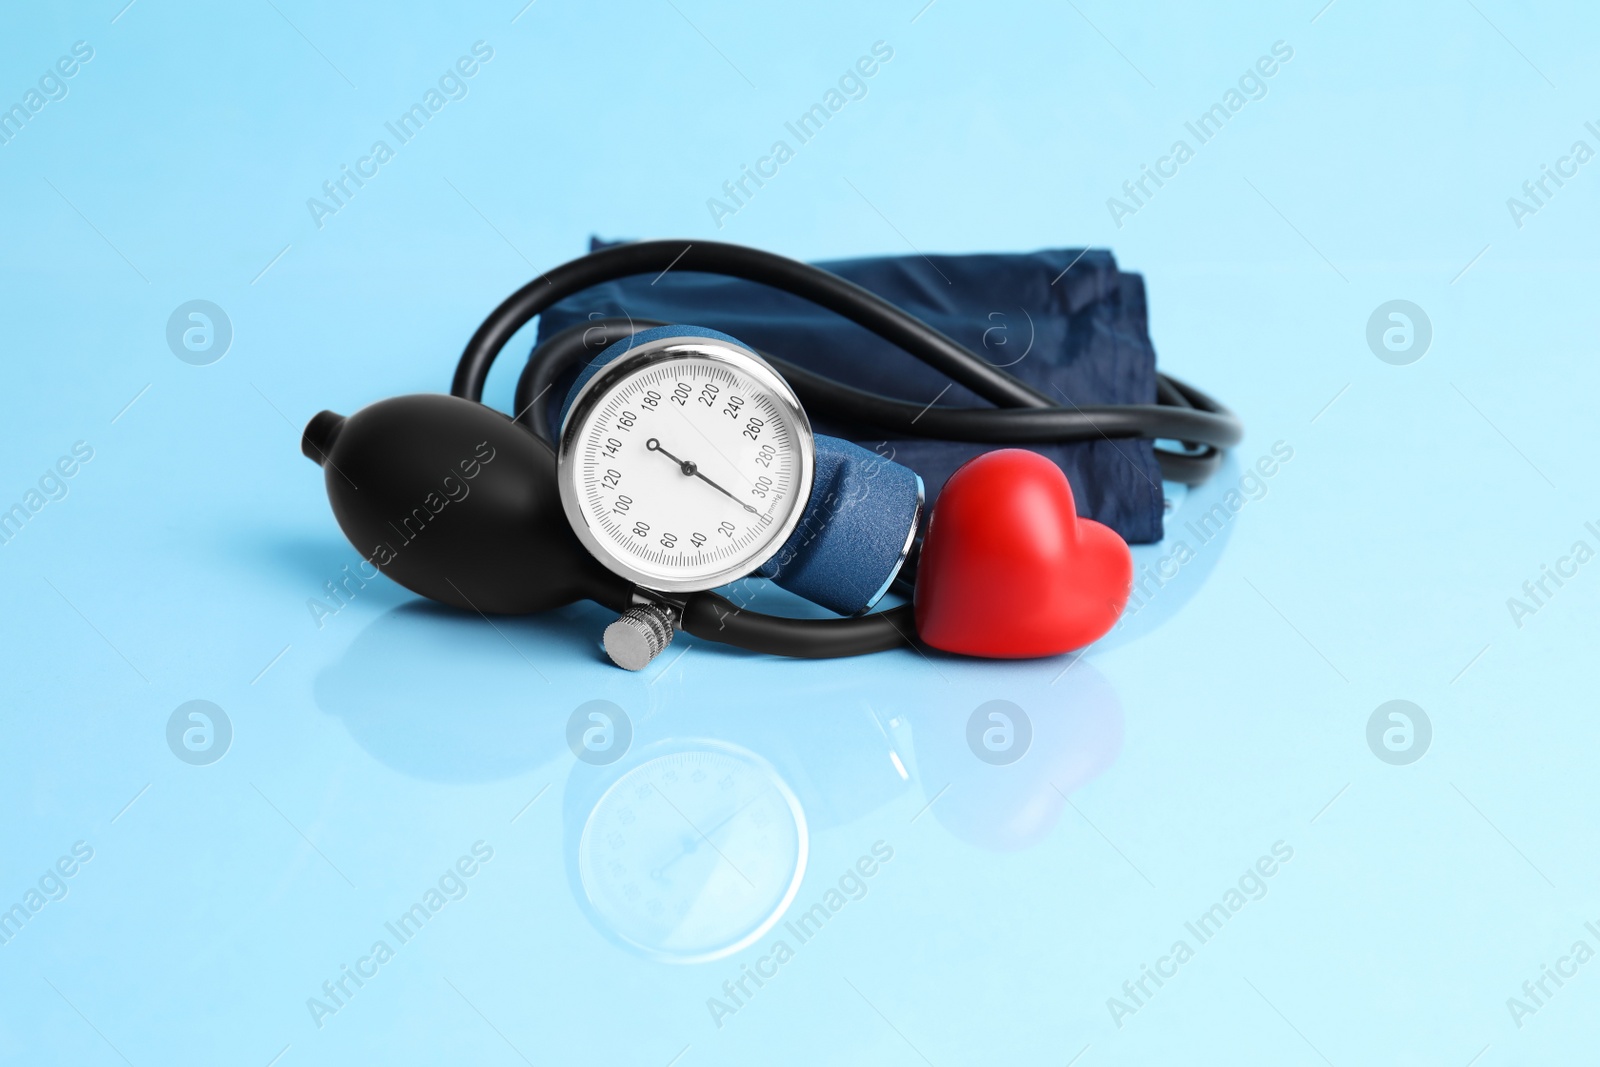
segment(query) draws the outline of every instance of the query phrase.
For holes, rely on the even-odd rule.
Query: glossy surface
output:
[[[0,946],[0,1063],[35,1064],[1031,1064],[1515,1065],[1588,1063],[1600,1014],[1600,959],[1577,964],[1576,941],[1600,950],[1595,620],[1600,609],[1600,489],[1593,457],[1598,162],[1575,163],[1600,93],[1594,13],[1581,4],[1255,5],[809,5],[804,12],[710,3],[471,5],[364,12],[292,2],[231,6],[13,5],[0,38],[0,104],[18,102],[81,39],[95,52],[0,150],[0,508],[29,511],[0,547],[0,906],[38,904]],[[590,232],[732,239],[803,257],[1105,245],[1146,278],[1162,364],[1238,409],[1249,433],[1216,483],[1185,494],[1165,544],[1139,549],[1126,620],[1081,657],[1001,664],[905,651],[842,663],[794,663],[729,652],[683,638],[640,676],[606,665],[596,643],[611,614],[586,606],[495,622],[425,604],[388,582],[342,585],[361,558],[340,533],[298,434],[314,413],[447,386],[460,346],[502,296],[582,250]],[[630,910],[594,909],[574,866],[599,799],[632,767],[631,757],[740,748],[771,767],[804,812],[809,854],[794,901],[750,947],[701,965],[661,961],[621,941],[661,942]],[[759,892],[711,862],[708,842],[653,807],[639,861],[665,870],[664,908],[711,886],[736,906],[673,943],[694,952],[747,932],[790,874],[794,849],[661,784]],[[1274,70],[1208,140],[1186,131],[1265,56]],[[736,203],[724,190],[783,139],[792,153]],[[803,141],[786,128],[835,89],[842,106]],[[433,89],[441,107],[403,141],[386,129]],[[614,705],[611,747],[586,736],[596,701]],[[1029,325],[1000,306],[992,325],[1020,347]],[[517,368],[507,361],[487,394],[508,409]],[[1177,173],[1128,198],[1143,163]],[[342,166],[377,174],[328,199]]]

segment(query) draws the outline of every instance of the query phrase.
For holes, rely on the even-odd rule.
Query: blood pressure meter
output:
[[[557,447],[557,479],[563,510],[582,546],[607,570],[635,585],[633,604],[605,631],[603,644],[614,663],[638,670],[662,651],[682,619],[683,595],[712,589],[751,575],[768,578],[845,616],[867,612],[888,590],[908,555],[919,526],[925,490],[915,473],[846,441],[814,435],[800,401],[784,377],[756,352],[724,333],[691,326],[664,326],[634,333],[606,348],[575,380],[565,401]]]
[[[1081,551],[1071,490],[1060,468],[1035,462],[968,463],[967,505],[952,505],[949,482],[926,537],[954,547],[944,554],[926,552],[901,587],[915,602],[868,613],[902,574],[923,527],[924,486],[914,469],[852,442],[813,432],[799,397],[833,423],[901,436],[995,445],[1141,438],[1185,443],[1183,450],[1154,449],[1164,475],[1190,484],[1205,480],[1243,431],[1233,413],[1195,388],[1158,374],[1155,403],[1059,406],[1051,397],[872,292],[827,271],[758,250],[710,242],[655,241],[611,247],[551,270],[510,295],[486,318],[465,347],[449,395],[416,394],[377,401],[347,416],[321,411],[305,426],[301,451],[322,466],[330,504],[349,541],[383,574],[419,594],[481,615],[539,613],[587,598],[621,614],[604,632],[604,647],[616,664],[637,671],[659,654],[677,631],[758,652],[813,658],[864,654],[924,640],[947,651],[1003,657],[1042,655],[1080,647],[1108,631],[1127,600],[1128,549],[1104,526],[1100,553]],[[519,329],[566,298],[613,280],[674,270],[718,274],[776,288],[843,316],[961,384],[991,406],[949,407],[875,394],[757,351],[718,330],[627,318],[570,325],[536,346],[519,381],[514,419],[481,404],[490,366]],[[748,577],[766,579],[834,614],[832,618],[779,616],[750,610],[749,598],[727,586]],[[543,397],[581,363],[552,434]],[[1009,581],[1020,559],[1034,569]]]
[[[665,593],[711,589],[751,573],[775,553],[797,526],[814,484],[815,443],[809,422],[790,386],[763,360],[747,348],[711,337],[666,336],[634,346],[581,381],[565,418],[557,455],[560,500],[576,535],[603,566],[645,588]]]

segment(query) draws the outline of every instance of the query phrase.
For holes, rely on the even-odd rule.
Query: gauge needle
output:
[[[732,500],[751,513],[757,513],[756,508],[740,500],[726,489],[703,474],[693,461],[683,460],[662,448],[658,439],[651,437],[645,443],[647,450],[658,452],[678,464],[680,470],[684,475],[697,477]]]
[[[761,792],[742,804],[731,814],[723,819],[708,831],[702,831],[690,824],[712,847],[717,848],[709,836],[717,833],[742,814],[755,803],[765,798],[766,794]],[[699,842],[685,834],[681,851],[675,856],[651,871],[651,877],[659,881],[664,880],[668,869],[697,850]]]

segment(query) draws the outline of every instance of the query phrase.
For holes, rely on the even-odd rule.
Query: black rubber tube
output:
[[[912,606],[906,605],[858,617],[833,619],[793,619],[746,611],[715,592],[692,593],[685,605],[681,628],[693,636],[757,652],[801,658],[831,658],[873,653],[911,644],[915,632]]]
[[[492,363],[513,335],[542,311],[565,298],[604,282],[642,274],[663,274],[670,270],[708,272],[763,284],[809,300],[847,318],[900,347],[995,405],[1021,407],[1053,407],[1050,398],[987,362],[921,320],[852,282],[810,265],[756,249],[717,242],[645,241],[603,249],[557,267],[508,296],[478,328],[462,353],[452,384],[452,394],[480,402]]]
[[[596,356],[612,343],[624,339],[645,328],[665,324],[651,320],[633,320],[613,318],[574,324],[544,341],[535,348],[519,377],[514,399],[515,419],[554,445],[556,432],[549,424],[547,393],[567,370],[579,363]]]
[[[1000,445],[1053,443],[1137,438],[1176,440],[1203,451],[1184,453],[1155,449],[1164,477],[1192,485],[1205,481],[1221,460],[1220,448],[1233,447],[1243,435],[1238,419],[1206,395],[1164,375],[1158,375],[1158,405],[1088,405],[1075,408],[958,408],[918,405],[849,386],[764,352],[760,353],[792,384],[808,412],[848,423],[869,425],[907,436]],[[531,354],[519,380],[514,403],[519,421],[547,440],[555,440],[547,416],[546,393],[564,372],[616,341],[662,323],[656,320],[608,318],[575,324],[542,342]]]

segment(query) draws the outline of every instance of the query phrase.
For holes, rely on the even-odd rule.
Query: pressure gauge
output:
[[[559,488],[565,512],[580,541],[605,567],[645,589],[670,593],[710,589],[752,573],[781,547],[799,523],[811,492],[815,465],[813,433],[795,394],[781,376],[756,353],[721,335],[678,334],[641,341],[599,368],[580,388],[566,413],[558,449]]]

